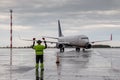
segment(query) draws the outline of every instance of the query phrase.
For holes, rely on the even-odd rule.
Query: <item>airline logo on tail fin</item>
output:
[[[63,36],[60,23],[60,20],[58,20],[58,36],[61,37]]]

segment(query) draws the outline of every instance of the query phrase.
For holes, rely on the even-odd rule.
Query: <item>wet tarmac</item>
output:
[[[10,65],[10,50],[8,49],[0,49],[0,80],[120,80],[120,49],[94,49],[88,50],[84,52],[77,52],[73,49],[69,49],[68,47],[64,53],[60,53],[58,49],[47,49],[45,50],[44,61],[45,66],[44,67],[44,71],[39,69],[40,70],[36,70],[35,67],[35,55],[34,50],[30,49],[13,49],[12,52],[12,65]],[[57,64],[56,65],[56,61],[58,61],[61,63]]]

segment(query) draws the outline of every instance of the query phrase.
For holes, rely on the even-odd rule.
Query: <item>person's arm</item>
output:
[[[45,50],[47,47],[46,41],[44,41],[44,42],[45,46]]]
[[[46,43],[45,38],[41,38],[44,40],[45,48],[46,49],[47,48],[47,44]]]
[[[33,43],[32,48],[34,48],[35,44],[35,38],[33,38]]]

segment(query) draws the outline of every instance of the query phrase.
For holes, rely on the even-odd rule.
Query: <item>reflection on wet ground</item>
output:
[[[13,49],[12,54],[12,65],[10,65],[10,50],[8,49],[0,49],[0,80],[120,80],[120,62],[119,64],[120,58],[120,50],[118,49],[98,49],[88,50],[84,52],[75,52],[74,49],[65,49],[67,50],[63,53],[60,53],[59,50],[55,49],[46,49],[45,51],[44,60],[45,65],[44,70],[39,70],[41,69],[36,70],[35,67],[35,55],[33,50],[31,49]]]

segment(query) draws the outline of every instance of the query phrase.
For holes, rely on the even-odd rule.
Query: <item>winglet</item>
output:
[[[112,42],[112,33],[110,39]]]

